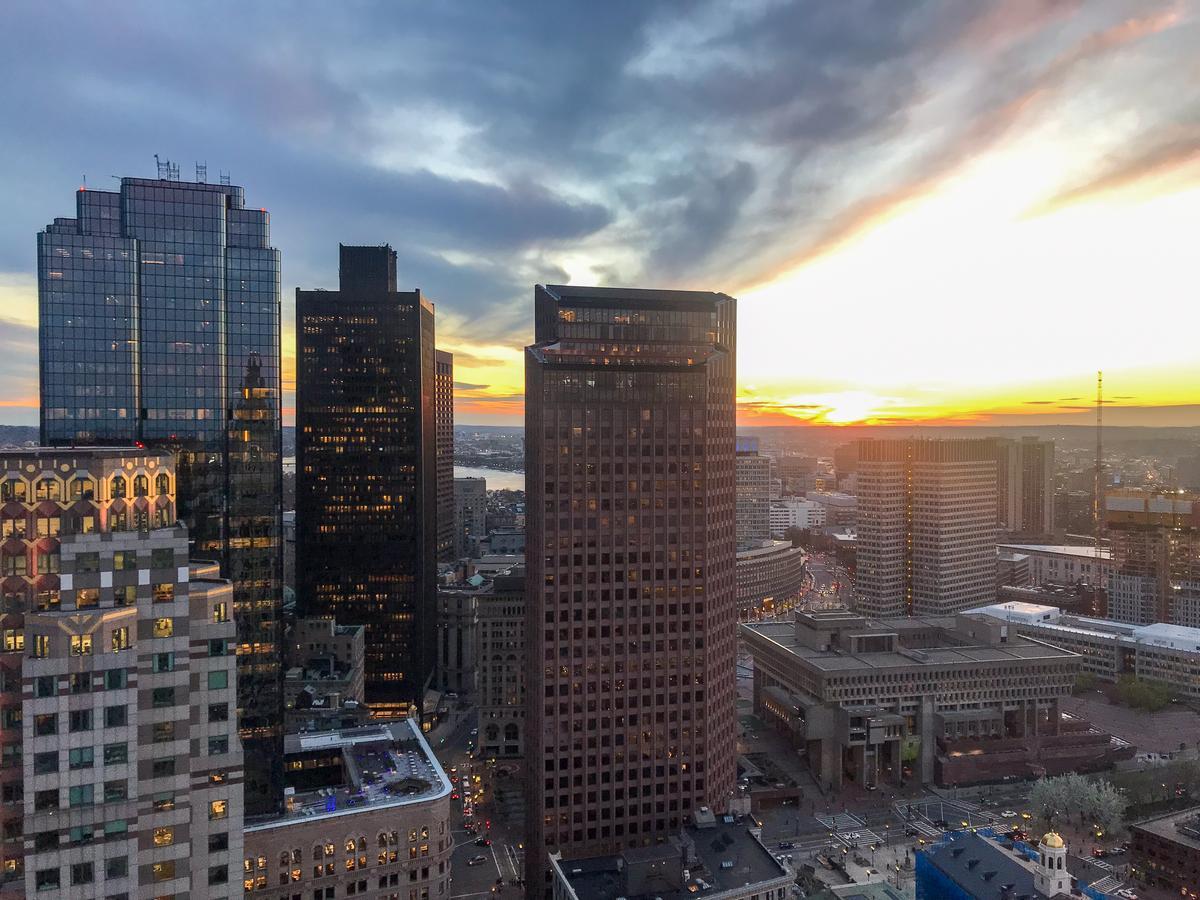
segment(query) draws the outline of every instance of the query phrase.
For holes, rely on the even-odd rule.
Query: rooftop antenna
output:
[[[195,162],[195,176],[196,182],[202,184],[206,183],[207,173],[207,167],[206,163]]]
[[[173,163],[168,160],[160,159],[159,155],[155,154],[158,177],[160,180],[179,181],[179,168],[178,164]]]
[[[1104,530],[1104,517],[1105,507],[1104,500],[1102,432],[1103,388],[1102,371],[1097,371],[1096,401],[1096,450],[1094,472],[1094,508],[1095,530],[1095,554],[1098,559],[1102,555],[1101,546]]]

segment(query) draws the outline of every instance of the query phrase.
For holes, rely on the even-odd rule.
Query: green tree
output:
[[[1095,688],[1097,681],[1096,677],[1093,673],[1081,671],[1077,676],[1073,688],[1073,693],[1078,694],[1090,691]]]
[[[1132,708],[1145,710],[1153,712],[1163,709],[1170,703],[1172,696],[1170,689],[1165,685],[1159,682],[1139,679],[1132,675],[1125,675],[1118,680],[1117,687],[1118,696],[1122,703]]]
[[[792,543],[793,547],[801,547],[807,549],[810,547],[812,535],[809,529],[805,529],[794,526],[790,526],[785,531],[784,538]]]

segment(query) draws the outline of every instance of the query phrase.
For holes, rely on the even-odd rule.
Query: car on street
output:
[[[785,850],[794,849],[795,843],[791,841],[780,841],[777,845],[779,849]]]
[[[1017,816],[1016,812],[1012,810],[1006,810],[1001,813],[1001,817],[1007,818],[1011,818]]]
[[[1131,889],[1126,888],[1117,891],[1115,895],[1124,899],[1122,900],[1138,900],[1137,894]]]
[[[484,855],[476,855],[468,860],[468,866],[474,866],[482,864],[486,862],[488,858]]]
[[[491,842],[490,838],[486,837],[480,837],[475,840],[475,845],[480,846],[490,846]]]

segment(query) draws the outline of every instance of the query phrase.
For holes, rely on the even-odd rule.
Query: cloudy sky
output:
[[[186,180],[196,160],[246,186],[247,204],[271,210],[274,244],[282,250],[286,369],[292,387],[294,287],[336,287],[337,243],[390,243],[398,251],[401,287],[419,287],[438,304],[438,344],[455,352],[460,422],[520,422],[522,406],[521,346],[529,340],[535,281],[718,289],[739,297],[739,375],[743,422],[1072,421],[1084,417],[1098,367],[1117,406],[1113,422],[1200,425],[1200,297],[1200,10],[1197,2],[1030,0],[622,2],[77,3],[9,0],[0,45],[0,422],[35,423],[37,403],[35,233],[57,215],[73,215],[76,187],[113,187],[112,175],[153,175],[155,153],[179,162]]]

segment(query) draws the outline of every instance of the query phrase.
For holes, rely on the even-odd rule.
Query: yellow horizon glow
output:
[[[1038,207],[1059,189],[1070,150],[1053,142],[1031,140],[971,165],[948,183],[898,210],[857,239],[739,295],[739,395],[743,421],[866,424],[906,421],[986,421],[998,415],[1056,414],[1093,400],[1096,369],[1105,369],[1114,405],[1165,406],[1200,403],[1200,360],[1191,338],[1200,322],[1194,297],[1194,226],[1200,219],[1200,155],[1111,191],[1054,208]]]

